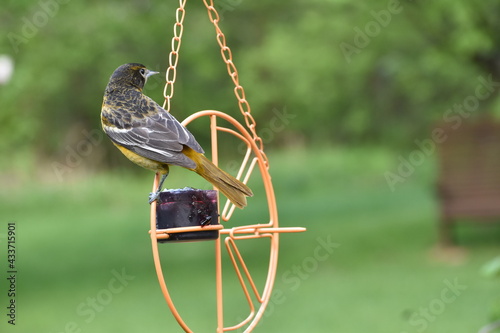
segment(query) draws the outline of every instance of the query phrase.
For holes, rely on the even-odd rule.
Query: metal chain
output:
[[[238,72],[232,58],[232,53],[229,47],[227,46],[225,36],[219,26],[220,17],[214,6],[213,0],[203,0],[204,3],[207,9],[209,18],[216,30],[216,38],[221,50],[221,53],[223,60],[226,64],[228,73],[235,85],[234,92],[237,99],[239,108],[244,117],[245,122],[251,133],[254,140],[262,155],[266,168],[269,167],[267,156],[265,154],[263,148],[263,142],[256,132],[256,122],[252,115],[250,106],[247,100],[246,100],[244,88],[239,83]]]
[[[252,137],[260,151],[266,167],[269,168],[268,160],[263,149],[263,142],[256,132],[256,122],[252,115],[250,105],[246,99],[244,89],[239,83],[238,72],[232,58],[232,53],[226,42],[225,36],[219,26],[220,17],[214,6],[213,0],[203,0],[208,12],[209,19],[213,24],[217,34],[216,39],[221,49],[221,53],[223,60],[226,64],[228,73],[232,80],[235,86],[234,93],[238,101],[240,111],[244,117],[246,124],[252,135]],[[176,79],[176,70],[179,58],[179,52],[184,28],[183,24],[185,16],[185,10],[186,0],[179,0],[179,7],[176,11],[176,21],[174,25],[174,35],[171,42],[171,51],[169,55],[169,66],[166,72],[166,82],[163,94],[165,99],[163,107],[167,112],[170,112],[171,100],[174,94],[174,83]]]
[[[183,23],[185,15],[185,5],[187,0],[179,0],[179,7],[176,11],[176,21],[174,25],[174,35],[171,42],[171,46],[172,50],[169,55],[169,66],[166,72],[166,82],[163,94],[165,99],[163,107],[167,112],[170,112],[170,101],[174,94],[174,84],[176,77],[176,68],[178,63],[180,46],[181,46],[181,40],[184,28],[183,27]]]

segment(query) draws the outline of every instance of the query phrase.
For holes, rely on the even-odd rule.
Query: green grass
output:
[[[332,149],[320,153],[301,150],[269,154],[281,226],[305,226],[309,231],[299,234],[285,234],[280,237],[280,256],[274,296],[265,317],[255,332],[285,332],[400,333],[407,332],[466,333],[475,332],[488,321],[493,304],[498,300],[500,289],[498,281],[481,277],[480,267],[499,253],[498,228],[460,227],[459,238],[467,253],[464,258],[456,255],[445,261],[434,251],[438,207],[433,194],[433,164],[429,160],[392,193],[382,174],[397,167],[397,157],[383,150],[364,149],[346,150]],[[146,198],[152,184],[152,174],[146,171],[135,174],[123,172],[93,175],[60,183],[38,182],[3,189],[0,195],[0,241],[5,243],[7,223],[15,220],[17,228],[17,325],[12,327],[6,323],[5,245],[1,247],[0,282],[0,331],[29,333],[90,332],[181,332],[164,301],[154,272],[149,235],[149,209]],[[195,332],[215,332],[213,294],[213,242],[161,244],[162,258],[171,292],[186,320]],[[224,271],[225,297],[227,304],[226,325],[232,324],[247,313],[240,291],[232,280],[233,274],[228,268]],[[241,245],[256,277],[266,272],[266,245],[263,240]],[[248,208],[235,216],[241,224],[266,220],[266,202],[257,194]],[[167,185],[173,187],[206,186],[205,182],[175,168]],[[448,285],[455,281],[466,287],[449,303],[439,301]],[[123,271],[131,278],[122,285],[114,282],[114,273]],[[337,244],[329,253],[320,246],[329,240]],[[259,179],[254,177],[251,183],[254,192],[259,193]],[[430,314],[425,318],[423,313],[427,308]]]

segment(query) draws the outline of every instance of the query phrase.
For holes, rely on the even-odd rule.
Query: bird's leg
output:
[[[157,192],[161,192],[161,191],[163,184],[169,173],[168,171],[167,173],[163,174],[160,180],[159,185],[157,189]]]
[[[159,185],[156,192],[154,192],[150,193],[149,198],[149,203],[150,205],[153,201],[157,200],[161,191],[163,184],[169,173],[169,171],[168,171],[164,174],[163,174],[160,180]]]

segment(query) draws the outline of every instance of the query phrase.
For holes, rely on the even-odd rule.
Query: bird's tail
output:
[[[221,192],[234,204],[239,208],[243,208],[247,205],[246,196],[252,196],[253,194],[250,188],[243,183],[219,168],[203,155],[200,154],[197,167],[194,171],[211,183]]]

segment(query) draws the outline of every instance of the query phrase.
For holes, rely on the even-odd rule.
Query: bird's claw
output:
[[[203,218],[204,219],[200,221],[200,224],[202,228],[206,226],[211,224],[212,216],[207,216]]]
[[[149,195],[149,204],[150,204],[158,199],[158,198],[160,194],[160,192],[158,191],[156,192],[151,192]]]

